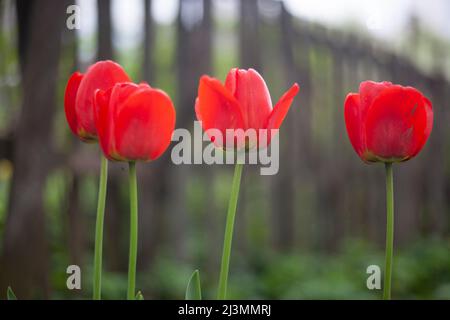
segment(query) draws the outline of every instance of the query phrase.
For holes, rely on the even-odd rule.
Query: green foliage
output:
[[[141,291],[138,291],[136,295],[135,300],[144,300],[144,297]]]
[[[332,254],[323,252],[319,253],[309,252],[292,254],[270,253],[261,250],[256,254],[238,254],[233,257],[230,272],[228,296],[234,299],[381,299],[382,290],[368,290],[366,286],[367,277],[366,270],[368,266],[374,264],[384,268],[384,252],[382,248],[373,248],[366,243],[356,240],[350,240],[341,250]],[[450,267],[450,241],[423,240],[406,248],[396,250],[394,258],[393,299],[448,299],[450,295],[450,275],[448,271]],[[180,278],[186,275],[187,265],[174,260],[160,258],[154,267],[150,277],[146,277],[151,284],[150,294],[155,298],[180,299]],[[206,277],[202,285],[205,292],[204,298],[214,298],[217,284],[217,277]]]
[[[13,168],[12,164],[9,160],[3,159],[5,160],[0,160],[0,233],[1,235],[6,221],[9,193]],[[0,244],[0,250],[1,248],[1,242]]]
[[[8,286],[7,291],[7,300],[18,300],[15,294],[10,286]]]
[[[19,61],[17,53],[16,44],[17,29],[4,23],[0,32],[0,130],[3,134],[9,131],[13,125],[14,121],[12,121],[17,114],[19,108],[21,90],[19,72]]]
[[[157,25],[155,32],[155,41],[153,57],[153,65],[155,69],[156,78],[152,85],[155,87],[161,88],[167,92],[174,102],[177,101],[177,95],[176,86],[177,82],[175,66],[176,50],[177,49],[176,42],[176,28],[173,26]],[[177,103],[175,103],[175,107],[177,107]]]
[[[141,273],[141,279],[138,278],[137,283],[143,284],[144,286],[149,288],[149,292],[153,299],[183,299],[186,288],[186,280],[191,273],[192,268],[189,265],[178,262],[163,256],[159,256],[150,271],[143,275]]]
[[[185,300],[202,300],[201,285],[200,279],[199,270],[195,270],[191,276],[188,282],[185,295]]]

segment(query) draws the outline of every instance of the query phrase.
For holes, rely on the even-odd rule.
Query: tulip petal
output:
[[[361,109],[362,119],[365,119],[365,115],[367,110],[372,104],[375,98],[377,98],[380,93],[384,90],[393,86],[395,86],[390,82],[385,81],[383,82],[365,81],[360,84],[359,90],[360,96]],[[397,88],[401,86],[395,85]]]
[[[236,89],[237,85],[237,80],[239,69],[237,68],[232,68],[228,73],[226,78],[225,81],[225,86],[232,95],[235,96]]]
[[[286,116],[295,97],[298,93],[300,88],[296,82],[288,91],[284,93],[271,112],[270,116],[266,119],[266,123],[264,127],[269,130],[274,129],[279,129]]]
[[[202,121],[203,130],[215,129],[220,130],[225,141],[222,141],[222,145],[216,145],[220,147],[227,144],[226,139],[226,129],[244,129],[244,123],[239,103],[233,95],[216,79],[206,76],[201,77],[198,92],[198,96],[195,107],[196,114],[199,121]]]
[[[367,148],[370,153],[380,161],[394,162],[397,161],[404,161],[416,155],[423,147],[431,131],[432,123],[432,115],[431,104],[420,92],[413,88],[409,87],[392,86],[392,87],[384,90],[374,101],[367,114],[366,124]]]
[[[272,110],[272,104],[270,94],[266,84],[264,80],[258,72],[253,69],[246,70],[233,68],[229,73],[225,82],[225,86],[239,102],[244,123],[245,129],[252,128],[257,130],[264,128],[268,117]]]
[[[74,72],[71,76],[68,81],[65,91],[64,104],[66,118],[70,128],[72,132],[76,135],[78,135],[77,116],[76,117],[75,104],[76,98],[80,83],[83,78],[83,74],[79,72]]]
[[[111,61],[101,61],[94,64],[88,69],[83,78],[83,81],[81,81],[76,99],[78,126],[84,131],[87,136],[95,138],[97,134],[95,126],[94,115],[94,108],[93,104],[94,94],[97,89],[106,90],[117,83],[130,81],[128,76],[119,64]]]
[[[431,133],[433,125],[434,116],[432,108],[432,104],[430,100],[428,98],[424,97],[423,98],[423,102],[425,107],[426,119],[426,125],[423,136],[423,141],[419,142],[416,149],[413,154],[413,157],[417,155],[421,150],[423,146],[426,142],[428,138]]]
[[[344,105],[344,114],[346,127],[349,138],[352,145],[357,154],[365,161],[368,159],[364,159],[363,154],[365,147],[365,133],[363,129],[363,123],[361,117],[361,107],[360,94],[350,93],[346,98]]]
[[[260,132],[258,132],[258,144],[260,148],[266,147],[272,139],[272,129],[279,129],[287,114],[292,104],[293,100],[300,90],[299,86],[296,82],[288,91],[284,93],[271,112],[264,125],[264,129],[267,129],[267,141],[265,141],[265,136],[260,137]]]
[[[112,88],[105,91],[101,90],[96,90],[94,97],[95,121],[99,142],[103,152],[108,158],[111,153],[110,147],[113,143],[111,141],[112,137],[110,128],[111,126],[111,121],[109,121],[109,108],[111,97]]]
[[[116,141],[114,131],[116,119],[129,97],[141,88],[149,88],[149,86],[145,84],[136,85],[136,84],[129,82],[119,83],[105,91],[101,90],[97,90],[94,98],[95,112],[95,119],[100,145],[106,157],[111,160],[124,161],[126,160],[118,153],[116,146]]]
[[[111,94],[111,106],[110,104],[111,111],[111,115],[114,119],[119,114],[121,109],[130,96],[138,91],[141,86],[131,82],[124,82],[122,83],[117,83],[113,88]]]
[[[137,160],[155,160],[166,150],[170,143],[172,134],[175,126],[175,109],[168,95],[162,91],[157,89],[141,88],[129,97],[121,106],[115,122],[115,136],[117,152],[121,158],[134,161]]]

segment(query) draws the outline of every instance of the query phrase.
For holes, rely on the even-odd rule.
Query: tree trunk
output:
[[[211,70],[212,25],[211,10],[211,0],[180,0],[179,5],[179,13],[177,25],[177,37],[178,95],[177,126],[187,128],[191,128],[193,119],[196,119],[194,107],[198,85],[198,80],[202,74],[209,74]],[[188,231],[186,229],[188,218],[186,208],[186,186],[190,173],[190,169],[186,166],[179,166],[170,171],[170,181],[171,191],[174,196],[173,201],[169,204],[171,214],[169,224],[171,231],[171,241],[177,255],[181,258],[186,257],[186,243],[185,238]]]
[[[259,19],[258,0],[240,0],[240,26],[239,30],[240,34],[240,68],[254,68],[260,71],[261,65],[259,35]]]
[[[300,153],[298,150],[302,143],[302,139],[294,146],[283,143],[283,139],[288,138],[290,136],[299,137],[299,123],[305,120],[298,116],[299,110],[295,100],[283,127],[284,134],[280,131],[280,164],[279,173],[272,180],[272,219],[274,227],[273,234],[273,243],[276,248],[280,250],[288,251],[292,249],[295,242],[295,180],[297,177],[291,173],[298,171],[296,168],[297,163],[301,163],[303,159],[298,159]],[[281,3],[281,10],[279,18],[281,25],[281,52],[286,76],[286,80],[283,86],[290,87],[297,77],[297,68],[294,61],[294,57],[293,42],[295,44],[291,18],[292,18]],[[254,6],[257,6],[256,0]]]
[[[152,0],[144,0],[144,6],[145,10],[144,19],[144,58],[143,79],[148,82],[151,83],[154,78],[153,75],[153,70],[152,53],[154,34],[154,26],[151,9],[152,5]]]
[[[53,115],[55,108],[56,87],[61,41],[61,33],[64,22],[66,1],[38,0],[32,1],[18,1],[19,45],[21,53],[21,64],[23,72],[23,104],[15,138],[14,163],[14,171],[10,196],[9,213],[6,222],[4,244],[0,267],[0,292],[5,292],[7,286],[11,284],[19,298],[42,297],[49,297],[48,270],[48,255],[45,231],[45,218],[42,201],[45,182],[49,172],[52,157],[51,134]]]
[[[97,0],[98,8],[98,60],[113,59],[114,54],[113,50],[112,39],[112,30],[111,7],[111,0]]]

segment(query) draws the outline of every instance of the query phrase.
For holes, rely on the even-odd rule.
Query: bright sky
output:
[[[427,27],[438,33],[450,38],[450,1],[444,0],[343,0],[336,1],[324,0],[284,0],[288,8],[294,14],[305,18],[330,24],[341,24],[348,20],[352,20],[360,23],[376,35],[387,38],[396,36],[405,28],[409,18],[412,15],[418,16]]]
[[[357,23],[366,28],[376,36],[387,39],[394,39],[399,36],[407,25],[407,21],[412,14],[418,16],[423,24],[437,33],[450,39],[450,1],[445,0],[336,0],[284,0],[289,11],[298,16],[314,21],[337,26],[341,25],[349,21]],[[113,0],[113,11],[115,40],[123,46],[129,46],[139,41],[143,23],[143,0]],[[167,24],[171,23],[176,19],[178,7],[178,0],[153,0],[153,17],[159,23]],[[78,0],[77,2],[81,7],[81,36],[90,35],[96,30],[96,1],[90,0]],[[215,13],[223,17],[236,18],[238,6],[237,0],[215,0]]]

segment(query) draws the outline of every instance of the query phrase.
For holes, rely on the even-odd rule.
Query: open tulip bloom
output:
[[[154,160],[161,156],[170,144],[171,138],[175,125],[175,109],[169,96],[161,90],[152,88],[146,83],[137,85],[129,82],[115,84],[116,85],[106,90],[97,90],[95,94],[95,121],[100,144],[104,154],[109,160],[129,162],[130,200],[130,243],[127,298],[132,300],[136,298],[135,288],[137,249],[138,215],[136,169],[135,165],[136,161],[147,161]]]
[[[387,213],[386,236],[386,258],[383,299],[391,299],[391,282],[394,232],[394,215],[393,178],[392,163],[410,160],[420,152],[427,140],[431,132],[433,123],[433,114],[431,102],[415,88],[396,85],[389,82],[378,83],[367,81],[360,84],[359,93],[350,93],[345,100],[345,119],[348,136],[355,151],[364,162],[369,163],[384,162],[386,169],[386,193]]]
[[[217,141],[214,136],[210,136],[212,142],[218,147],[226,149],[231,145],[236,149],[248,150],[254,147],[266,147],[270,142],[272,129],[279,129],[293,101],[299,90],[299,86],[295,84],[284,94],[273,108],[269,91],[264,80],[259,73],[252,69],[246,70],[234,68],[229,72],[224,85],[218,80],[204,75],[200,80],[195,108],[198,120],[202,122],[203,129],[207,132],[211,129],[219,130],[226,141]],[[228,209],[222,258],[218,294],[219,299],[226,299],[228,273],[235,216],[242,172],[243,164],[237,163],[235,169]],[[257,130],[256,141],[250,141],[244,137],[243,132],[250,129]],[[267,130],[265,135],[266,141],[262,141],[261,130]],[[232,137],[228,133],[230,129],[234,129],[235,133]]]
[[[72,132],[81,140],[85,142],[97,142],[97,130],[94,119],[94,105],[93,101],[95,91],[100,89],[105,90],[120,82],[129,81],[129,78],[121,66],[114,62],[110,61],[99,61],[89,67],[86,73],[75,72],[69,79],[66,88],[64,102],[65,112],[67,121]],[[100,178],[96,222],[94,265],[93,299],[101,299],[101,282],[103,227],[106,193],[108,164],[106,158],[102,157],[101,164]]]
[[[267,147],[270,143],[272,131],[279,129],[293,101],[299,90],[299,86],[295,83],[280,99],[273,108],[269,91],[264,80],[258,72],[253,69],[246,70],[234,68],[228,74],[224,85],[218,80],[205,75],[200,80],[196,102],[195,109],[198,120],[202,122],[202,126],[216,146],[226,149],[233,148],[238,150],[243,149],[249,150],[254,147]],[[213,134],[213,130],[218,130],[223,140],[219,142]],[[255,131],[254,138],[244,133],[248,131]],[[230,137],[230,130],[234,134]]]

